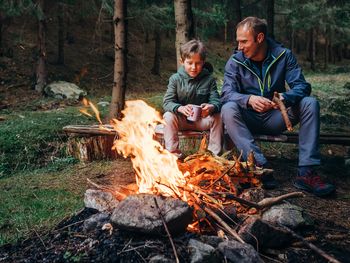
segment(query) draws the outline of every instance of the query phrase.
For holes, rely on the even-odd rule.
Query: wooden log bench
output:
[[[118,158],[118,155],[116,151],[112,150],[113,142],[118,136],[115,130],[113,130],[111,125],[104,125],[105,129],[101,129],[99,125],[71,125],[63,127],[63,129],[69,137],[67,145],[67,150],[69,154],[82,161],[86,161],[112,159]],[[188,154],[196,152],[204,135],[208,135],[207,138],[210,136],[208,131],[201,132],[199,131],[179,131],[180,146],[180,150]],[[262,142],[296,143],[298,143],[298,133],[287,132],[280,135],[254,135],[255,141]],[[320,144],[335,144],[345,146],[350,146],[350,136],[342,134],[320,134]],[[155,139],[158,141],[164,146],[163,125],[157,125],[155,132]],[[227,140],[228,135],[225,135],[224,145],[224,149],[229,149],[233,147],[233,143]]]

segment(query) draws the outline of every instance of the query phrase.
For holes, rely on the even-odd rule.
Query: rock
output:
[[[111,211],[115,208],[116,208],[119,203],[119,202],[111,193],[99,190],[88,189],[85,193],[84,198],[85,207],[89,208],[93,208],[96,209],[101,212],[110,211]]]
[[[281,227],[275,226],[268,222],[260,219],[256,217],[250,217],[244,221],[241,227],[238,232],[244,241],[256,247],[273,248],[279,248],[284,247],[291,243],[293,239],[292,235]]]
[[[44,87],[44,91],[46,95],[52,97],[60,99],[79,99],[87,95],[87,92],[79,88],[76,84],[63,81],[56,81],[58,82],[53,82]]]
[[[152,263],[172,263],[176,261],[174,260],[172,260],[168,258],[164,255],[158,255],[154,256],[147,262]]]
[[[314,223],[310,216],[304,211],[301,207],[287,203],[284,203],[279,205],[273,206],[264,212],[262,216],[262,219],[270,222],[276,225],[280,224],[289,227],[293,229],[300,227],[307,226],[312,226]]]
[[[110,106],[109,105],[110,103],[106,101],[101,101],[96,104],[102,107]]]
[[[106,213],[98,213],[93,215],[84,221],[84,226],[83,224],[84,231],[90,231],[94,229],[101,229],[103,225],[109,222],[110,215]]]
[[[169,231],[174,234],[178,234],[184,232],[188,224],[192,222],[192,210],[187,203],[177,199],[167,197],[157,196],[149,194],[140,194],[136,195],[130,195],[119,203],[119,205],[115,208],[111,217],[111,220],[118,228],[148,234],[155,234],[157,235],[165,233],[163,223],[159,215],[159,211],[155,204],[154,197],[156,199]]]
[[[220,260],[216,253],[216,252],[215,248],[209,245],[194,239],[190,239],[188,244],[188,248],[190,252],[190,258],[191,256],[190,262],[193,263],[199,263],[206,262],[210,263],[215,262],[220,262]]]
[[[349,159],[345,159],[344,161],[344,165],[347,167],[350,167],[350,157]]]
[[[201,241],[213,247],[217,247],[219,243],[220,243],[224,241],[224,239],[217,236],[211,236],[205,235],[201,235],[200,238]]]
[[[244,244],[234,240],[229,240],[231,241],[227,241],[221,242],[218,246],[218,250],[224,257],[226,261],[224,262],[232,262],[237,263],[235,262],[244,263],[258,263],[263,262],[258,253],[250,244]]]
[[[265,190],[261,188],[249,188],[239,195],[239,197],[245,199],[245,200],[257,203],[265,198]]]

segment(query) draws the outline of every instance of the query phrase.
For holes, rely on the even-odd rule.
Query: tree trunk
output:
[[[155,50],[154,57],[154,62],[153,66],[151,70],[151,73],[155,75],[160,75],[160,63],[161,57],[160,53],[161,47],[161,36],[159,27],[157,27],[154,31]]]
[[[115,0],[114,5],[114,17],[113,15],[115,38],[115,52],[114,75],[112,97],[109,114],[110,119],[115,118],[121,118],[121,111],[123,110],[125,102],[126,81],[127,75],[127,22],[126,18],[127,14],[127,0]]]
[[[44,10],[44,0],[39,0],[38,3],[39,14],[38,21],[38,54],[39,52],[36,70],[36,79],[35,90],[41,93],[47,83],[47,76],[46,55],[46,24]]]
[[[2,35],[3,31],[3,20],[4,20],[2,15],[0,10],[0,56],[2,56],[1,52],[2,54],[3,40],[3,33]]]
[[[193,36],[193,17],[191,5],[191,0],[174,0],[175,15],[176,29],[176,38],[175,45],[176,49],[177,67],[181,66],[180,65],[180,46],[185,43],[189,41]]]
[[[236,26],[242,19],[241,4],[241,0],[232,0],[226,2],[226,6],[227,12],[229,15],[228,20],[226,24],[226,31],[227,39],[225,40],[235,42],[236,40]]]
[[[328,68],[329,54],[329,46],[330,42],[329,40],[328,31],[326,31],[325,41],[324,56],[325,54],[324,59],[324,69],[327,69]]]
[[[315,32],[315,28],[311,28],[310,31],[310,43],[309,50],[310,66],[311,70],[315,71],[316,67],[315,69],[316,50]]]
[[[60,2],[58,4],[58,54],[57,63],[63,65],[64,63],[64,42],[65,44],[64,33],[65,29],[64,28],[64,14],[65,10],[64,3]]]
[[[270,37],[274,39],[274,6],[274,0],[267,0],[267,17],[268,29],[268,33],[269,37]]]

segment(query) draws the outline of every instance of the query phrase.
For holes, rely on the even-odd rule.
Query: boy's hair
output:
[[[246,18],[237,24],[236,29],[240,28],[241,27],[246,26],[251,29],[252,29],[255,37],[260,33],[263,33],[266,37],[267,29],[267,23],[265,19],[261,19],[256,17],[246,17]]]
[[[180,47],[180,55],[183,62],[186,58],[190,58],[193,54],[198,53],[203,61],[206,59],[207,52],[205,47],[203,43],[201,41],[197,40],[191,40],[186,43],[182,44]]]

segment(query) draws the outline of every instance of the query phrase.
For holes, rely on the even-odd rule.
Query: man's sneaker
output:
[[[306,174],[302,176],[298,174],[294,182],[294,186],[299,189],[307,191],[312,193],[317,196],[325,196],[330,194],[335,191],[335,187],[331,184],[327,183],[324,182],[321,177],[317,175],[317,173],[313,170],[311,169],[305,173]]]

